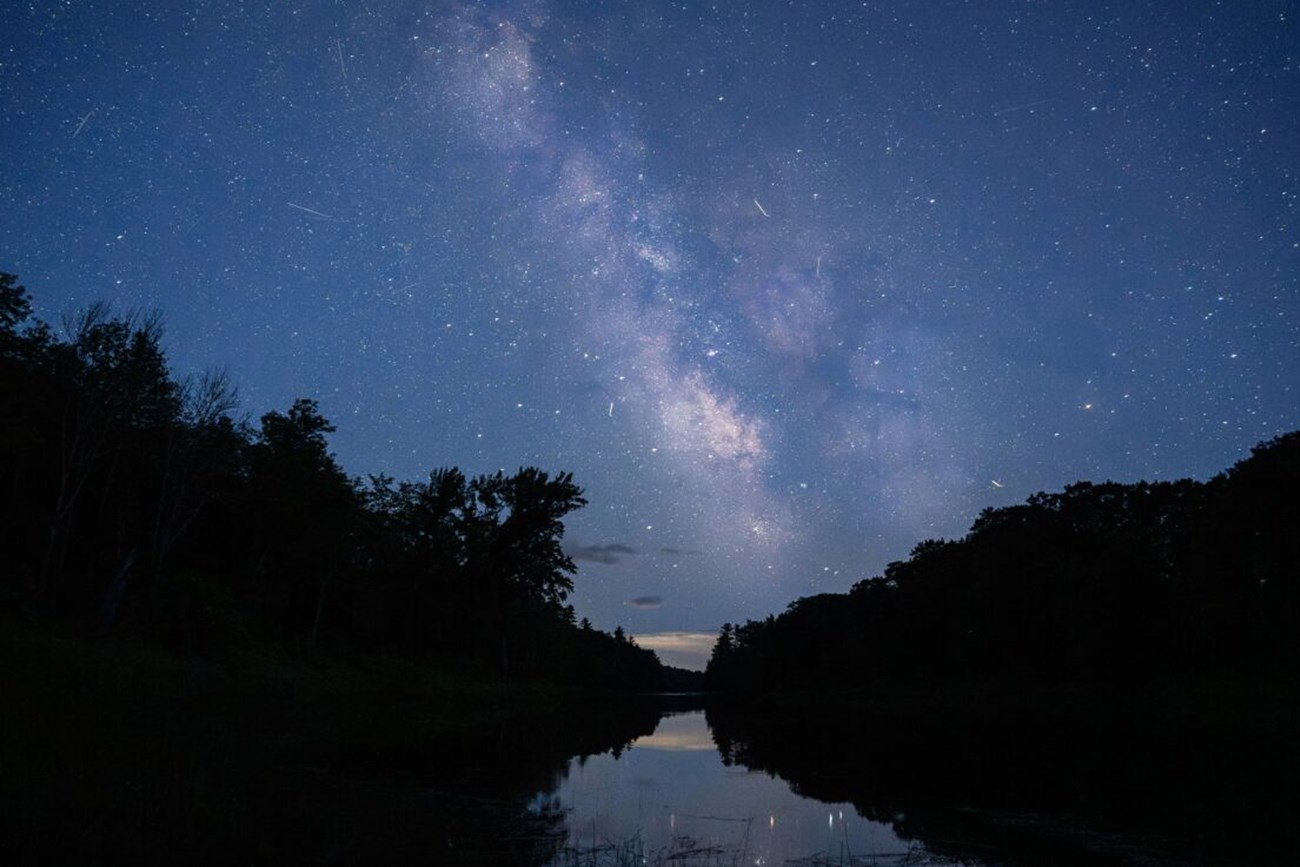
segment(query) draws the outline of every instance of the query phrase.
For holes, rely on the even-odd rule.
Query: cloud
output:
[[[583,561],[607,564],[616,564],[626,557],[637,554],[636,549],[622,543],[613,543],[604,545],[589,545],[570,550],[568,555],[576,561]]]
[[[633,638],[638,646],[654,651],[665,664],[697,671],[703,671],[717,639],[717,633],[674,632],[635,634]]]
[[[660,549],[663,554],[674,556],[693,556],[700,554],[699,550],[678,548],[671,546],[664,546]]]
[[[663,597],[655,595],[648,595],[644,596],[640,596],[628,601],[626,604],[636,608],[649,610],[659,608],[663,603]]]

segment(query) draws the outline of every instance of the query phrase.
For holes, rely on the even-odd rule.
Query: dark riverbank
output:
[[[0,853],[6,864],[81,863],[303,864],[396,863],[491,864],[531,863],[551,845],[555,817],[530,816],[524,807],[535,794],[551,785],[571,756],[605,752],[652,730],[659,717],[654,705],[536,683],[479,682],[469,677],[384,658],[344,662],[320,656],[297,656],[265,646],[217,662],[173,655],[145,642],[75,639],[7,621],[0,628],[0,689],[5,697],[5,736],[0,742]]]
[[[705,676],[710,686],[745,704],[720,705],[710,718],[721,746],[738,760],[884,817],[899,813],[899,828],[937,843],[982,836],[970,828],[970,816],[1049,814],[1023,826],[1050,829],[1053,816],[1091,817],[1109,827],[1168,838],[1195,863],[1295,863],[1300,852],[1293,807],[1299,802],[1300,652],[1300,541],[1290,517],[1300,474],[1300,432],[1262,442],[1245,458],[1209,481],[1083,482],[1032,495],[1023,504],[985,509],[962,538],[922,540],[904,560],[843,592],[804,597],[763,620],[723,626]],[[934,827],[955,822],[962,832],[934,834]],[[1031,855],[1025,863],[1064,860]]]
[[[0,686],[6,698],[6,737],[0,741],[0,852],[7,864],[81,863],[310,864],[392,863],[541,864],[561,845],[565,816],[527,809],[577,757],[618,749],[655,729],[661,710],[701,706],[701,696],[637,699],[520,682],[483,681],[388,658],[344,661],[258,646],[218,662],[174,655],[144,642],[76,639],[8,621],[0,629]],[[993,690],[896,694],[777,694],[747,704],[711,698],[705,705],[714,740],[728,763],[779,776],[800,796],[845,803],[941,856],[1007,864],[1150,865],[1290,863],[1299,845],[1291,817],[1300,765],[1287,720],[1295,718],[1284,691],[1260,692],[1226,683],[1215,688],[1166,685],[1102,705],[1066,691],[1029,697]]]
[[[830,802],[849,801],[866,817],[891,823],[900,836],[918,841],[935,854],[1013,864],[1233,864],[1292,863],[1300,849],[1300,835],[1292,819],[1300,773],[1300,751],[1293,741],[1293,689],[1263,690],[1228,684],[1157,685],[1144,692],[1117,693],[1100,702],[1097,696],[1061,690],[1014,694],[990,688],[866,696],[860,693],[771,695],[752,702],[713,702],[707,716],[720,750],[731,763],[785,778],[796,792]]]

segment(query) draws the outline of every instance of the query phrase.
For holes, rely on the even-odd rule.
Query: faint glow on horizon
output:
[[[642,648],[655,651],[665,664],[696,671],[703,671],[717,639],[717,633],[673,632],[634,634],[632,639]]]

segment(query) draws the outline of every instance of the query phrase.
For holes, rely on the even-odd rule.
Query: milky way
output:
[[[20,274],[48,320],[98,299],[163,311],[178,373],[224,364],[240,384],[250,417],[312,395],[340,430],[331,443],[348,472],[414,478],[445,464],[476,473],[531,464],[575,473],[591,504],[569,522],[568,545],[580,567],[574,604],[600,627],[663,635],[660,648],[701,646],[690,634],[779,610],[799,594],[844,590],[929,537],[961,535],[978,512],[1080,479],[1203,478],[1244,456],[1252,444],[1300,425],[1297,195],[1300,89],[1293,4],[1055,4],[1021,2],[750,5],[376,3],[365,9],[217,2],[199,10],[37,2],[6,9],[0,269]]]

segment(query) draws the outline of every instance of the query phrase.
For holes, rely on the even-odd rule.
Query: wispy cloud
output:
[[[637,597],[630,600],[625,604],[640,609],[656,609],[662,606],[664,601],[663,596],[651,595]]]
[[[584,561],[605,564],[615,564],[620,562],[626,557],[636,555],[638,550],[621,543],[611,543],[603,545],[587,545],[568,550],[569,556],[576,561]]]

